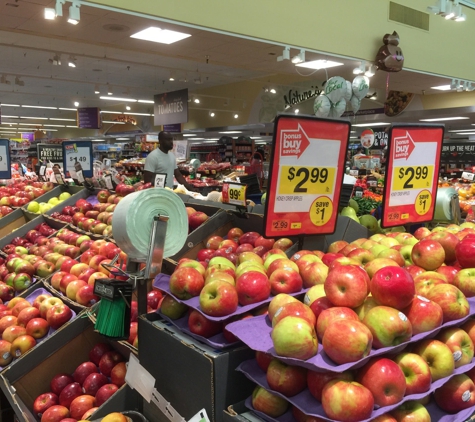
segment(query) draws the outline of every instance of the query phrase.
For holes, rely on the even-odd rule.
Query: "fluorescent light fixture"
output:
[[[104,114],[122,114],[122,112],[118,111],[111,111],[101,110],[101,112],[99,113]]]
[[[475,129],[473,128],[471,129],[462,129],[454,130],[450,130],[447,132],[453,133],[466,132],[470,132],[475,131]],[[474,123],[473,125],[475,125]]]
[[[293,57],[291,60],[292,63],[296,64],[300,63],[305,62],[305,50],[301,49],[299,54]]]
[[[295,66],[302,67],[312,69],[322,69],[340,66],[344,64],[342,63],[326,60],[314,60],[307,62],[298,64]]]
[[[154,101],[150,100],[140,100],[139,98],[138,102],[140,103],[153,104],[154,104]]]
[[[16,119],[20,117],[18,116],[14,116],[4,115],[1,117],[6,118],[16,118]]]
[[[23,116],[18,117],[21,119],[41,120],[48,120],[48,118],[44,117],[35,117]]]
[[[146,113],[126,113],[129,115],[145,116],[153,116],[152,114]]]
[[[471,131],[473,132],[457,132],[456,135],[475,135],[475,131]]]
[[[54,20],[56,16],[56,12],[54,8],[45,8],[44,11],[44,19],[49,20]]]
[[[119,137],[121,138],[116,138],[116,140],[121,141],[129,141],[130,139],[131,138],[127,138]]]
[[[131,35],[131,38],[139,39],[149,41],[166,44],[171,44],[191,36],[190,34],[169,30],[163,30],[157,27],[150,27]]]
[[[189,138],[189,140],[193,141],[204,140],[204,138],[200,138],[198,137],[196,138]]]
[[[77,109],[75,108],[58,108],[59,110],[72,111],[77,111]]]
[[[51,124],[47,124],[42,126],[49,127],[65,127],[65,125],[59,125]]]
[[[22,121],[22,125],[27,126],[43,126],[43,124],[31,123],[23,123]]]
[[[290,47],[284,47],[284,49],[281,56],[278,56],[277,59],[278,62],[286,60],[290,60]]]
[[[76,119],[62,118],[51,118],[48,120],[57,121],[76,121]]]
[[[78,126],[67,126],[65,127],[72,128],[78,128]]]
[[[192,137],[196,136],[196,134],[192,134],[186,133],[181,136],[186,137]]]
[[[21,105],[21,107],[28,108],[46,109],[57,109],[57,107],[41,106],[24,105]]]
[[[17,125],[18,123],[17,123],[4,122],[0,123],[0,125],[8,125],[12,126],[13,125]],[[474,130],[473,128],[472,130]]]
[[[80,16],[80,8],[81,4],[79,2],[73,1],[71,6],[69,8],[69,14],[68,23],[75,25],[79,24]]]
[[[243,132],[241,131],[226,131],[222,132],[218,132],[221,134],[239,134]]]
[[[4,107],[20,107],[20,105],[16,104],[6,104],[2,103],[1,106]]]
[[[441,118],[423,119],[419,119],[419,121],[431,122],[442,121],[462,120],[470,119],[468,118],[470,117],[444,117],[446,118]]]
[[[99,98],[103,100],[108,100],[126,102],[137,102],[137,100],[135,99],[118,97],[106,96],[100,96]]]
[[[113,121],[103,120],[102,123],[115,124],[125,124],[125,122]]]
[[[442,86],[431,87],[431,89],[432,89],[438,90],[445,91],[451,90],[451,85],[440,85]]]
[[[351,126],[357,127],[380,126],[386,126],[391,124],[389,123],[381,122],[378,122],[374,123],[368,123],[354,124]]]

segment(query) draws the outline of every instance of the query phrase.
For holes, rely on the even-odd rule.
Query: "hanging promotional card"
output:
[[[11,179],[11,163],[9,147],[9,139],[0,139],[0,179]]]
[[[336,222],[350,132],[350,123],[345,121],[281,115],[276,118],[274,133],[274,146],[270,166],[269,184],[264,219],[265,237],[329,234],[335,231]]]
[[[396,124],[391,127],[389,135],[389,152],[386,164],[386,185],[385,183],[381,224],[383,228],[426,222],[433,220],[437,193],[440,160],[444,131],[444,125],[422,125]]]
[[[63,166],[65,173],[72,171],[75,171],[75,163],[77,162],[81,164],[84,177],[93,177],[93,155],[92,142],[88,141],[75,142],[71,141],[66,141],[62,143],[63,149]]]

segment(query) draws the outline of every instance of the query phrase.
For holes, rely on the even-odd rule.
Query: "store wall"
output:
[[[472,80],[473,76],[473,67],[470,59],[473,55],[473,49],[467,41],[475,39],[475,10],[463,6],[463,10],[467,17],[467,21],[463,23],[448,21],[438,16],[431,15],[429,32],[423,30],[388,20],[389,0],[334,0],[330,2],[321,0],[297,0],[293,1],[255,0],[228,1],[218,0],[181,0],[177,2],[162,0],[94,0],[90,3],[141,13],[241,35],[246,35],[264,40],[373,61],[384,34],[395,30],[400,34],[402,48],[405,58],[405,68]],[[423,12],[436,0],[396,0],[400,4]]]

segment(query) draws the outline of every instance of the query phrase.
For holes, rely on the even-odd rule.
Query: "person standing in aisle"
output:
[[[177,166],[175,155],[171,151],[173,148],[173,136],[168,132],[161,131],[159,134],[159,148],[156,149],[149,153],[145,161],[144,172],[144,183],[154,183],[156,173],[166,174],[166,187],[173,189],[174,177],[176,178],[179,183],[185,186],[185,188],[191,191],[197,191],[191,184],[187,183]]]
[[[356,167],[356,162],[358,157],[365,156],[364,149],[363,147],[358,147],[358,148],[355,155],[353,156],[352,161],[353,167]]]

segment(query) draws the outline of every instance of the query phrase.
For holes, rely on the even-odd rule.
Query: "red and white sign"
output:
[[[386,178],[381,222],[381,226],[385,228],[430,221],[433,219],[436,201],[440,160],[444,131],[444,125],[404,125],[393,125],[390,131],[389,153],[387,161]]]
[[[271,160],[269,182],[264,220],[265,237],[276,237],[333,233],[335,228],[347,149],[350,131],[350,123],[346,121],[320,119],[311,117],[278,116],[275,123],[273,156]]]

